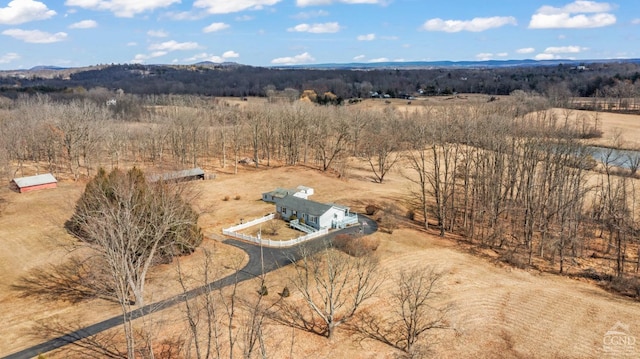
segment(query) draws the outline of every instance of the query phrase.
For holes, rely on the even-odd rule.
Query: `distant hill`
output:
[[[69,68],[54,66],[50,66],[40,65],[42,66],[36,66],[31,68],[31,69],[25,71],[33,71],[52,70],[66,70]]]
[[[388,62],[354,63],[336,63],[277,66],[277,68],[294,68],[317,69],[386,69],[391,68],[414,69],[458,68],[490,68],[513,67],[548,66],[566,65],[577,66],[586,64],[619,62],[632,63],[640,63],[640,59],[620,59],[586,60],[559,59],[549,60],[540,60],[527,59],[523,60],[497,60],[475,61],[432,61]]]

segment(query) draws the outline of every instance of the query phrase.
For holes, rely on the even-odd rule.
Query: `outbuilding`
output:
[[[25,177],[15,178],[12,180],[10,185],[12,189],[17,191],[21,193],[37,190],[57,187],[57,179],[50,173],[38,175]]]
[[[176,171],[158,175],[152,175],[148,177],[149,181],[152,182],[162,181],[169,182],[180,182],[196,180],[205,180],[205,173],[200,167],[186,170]]]

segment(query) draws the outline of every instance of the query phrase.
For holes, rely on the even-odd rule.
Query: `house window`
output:
[[[282,207],[282,211],[281,209],[282,214],[286,214],[286,208],[284,207]]]
[[[316,223],[317,225],[317,216],[314,216],[310,215],[309,214],[308,219],[310,223]]]
[[[297,216],[297,211],[293,210],[292,209],[292,214],[293,216]]]

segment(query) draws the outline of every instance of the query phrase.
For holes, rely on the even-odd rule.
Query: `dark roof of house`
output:
[[[57,183],[56,178],[50,173],[46,173],[48,174],[43,174],[34,176],[22,177],[13,179],[13,182],[20,188],[35,186],[44,184]]]
[[[205,173],[200,167],[186,170],[176,171],[168,173],[156,175],[151,175],[148,177],[151,182],[162,180],[167,181],[198,176],[204,176]]]
[[[293,196],[287,196],[275,202],[278,206],[283,207],[294,210],[304,213],[316,216],[320,216],[327,212],[333,206]]]
[[[268,192],[263,193],[263,195],[266,194],[270,195],[276,198],[283,198],[293,194],[297,192],[295,189],[276,188],[275,190]]]

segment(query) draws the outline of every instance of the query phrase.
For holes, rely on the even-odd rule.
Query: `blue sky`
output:
[[[72,67],[111,63],[190,64],[202,61],[229,61],[258,66],[294,64],[407,61],[518,59],[595,59],[640,58],[640,0],[620,0],[615,2],[535,0],[195,0],[1,0],[0,5],[0,69],[19,69],[42,65]]]

